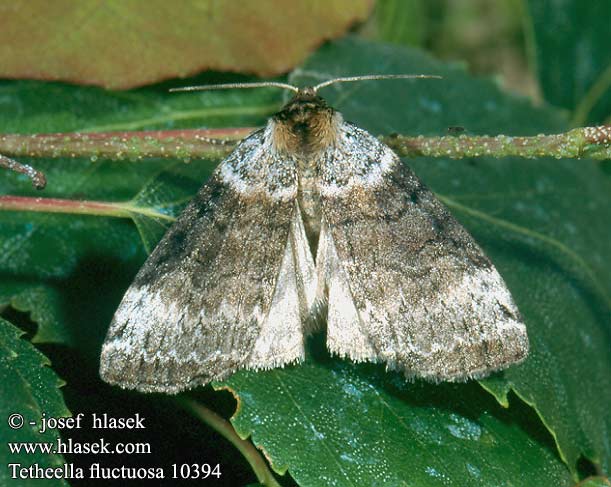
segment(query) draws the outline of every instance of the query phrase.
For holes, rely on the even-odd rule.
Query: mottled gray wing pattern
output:
[[[390,368],[402,370],[409,376],[418,376],[433,380],[464,380],[485,375],[524,358],[528,351],[528,339],[518,311],[500,275],[473,239],[448,211],[391,150],[364,131],[346,122],[342,127],[337,147],[327,153],[321,163],[320,179],[323,219],[317,262],[319,270],[319,289],[325,285],[329,301],[328,346],[331,351],[357,360],[384,361]]]
[[[101,377],[108,382],[143,391],[175,392],[226,377],[240,367],[265,368],[277,366],[303,358],[303,342],[299,304],[302,297],[296,273],[295,246],[300,237],[300,217],[295,203],[296,175],[289,161],[274,161],[268,146],[268,133],[259,131],[247,139],[221,164],[156,247],[128,290],[113,319],[101,356]]]

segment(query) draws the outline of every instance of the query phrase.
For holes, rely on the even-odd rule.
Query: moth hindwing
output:
[[[101,355],[101,376],[106,381],[129,388],[172,393],[227,377],[238,369],[267,369],[299,361],[304,358],[304,341],[317,315],[327,318],[327,346],[332,353],[358,361],[379,361],[412,377],[453,381],[483,376],[524,359],[528,352],[526,328],[501,276],[470,235],[394,153],[370,134],[346,121],[311,89],[303,89],[261,129],[244,140],[218,168],[153,251],[124,297],[112,321]]]

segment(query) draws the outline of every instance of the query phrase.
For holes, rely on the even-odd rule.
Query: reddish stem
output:
[[[112,203],[96,201],[62,199],[54,198],[26,197],[6,195],[8,196],[0,196],[0,210],[44,212],[51,213],[86,214],[94,215],[120,217],[128,217],[132,216],[122,203]]]

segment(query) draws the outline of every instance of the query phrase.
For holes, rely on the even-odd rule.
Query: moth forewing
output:
[[[101,355],[101,375],[104,380],[127,388],[172,393],[226,377],[239,368],[265,368],[299,360],[303,355],[303,336],[298,306],[292,246],[288,242],[295,211],[296,177],[290,167],[279,172],[268,147],[269,135],[260,130],[244,140],[219,167],[156,247],[130,286],[113,319]],[[279,334],[279,322],[284,326]]]
[[[294,89],[298,93],[266,126],[243,141],[219,167],[154,250],[128,290],[115,315],[101,353],[101,376],[108,382],[143,391],[176,392],[227,377],[240,368],[257,369],[282,366],[303,359],[305,336],[313,330],[316,315],[324,312],[327,323],[327,344],[330,352],[359,361],[379,361],[410,376],[435,380],[462,380],[482,376],[520,361],[529,353],[525,326],[500,275],[473,239],[433,195],[387,146],[365,131],[349,123],[310,88]]]
[[[402,370],[408,375],[439,381],[463,380],[483,376],[523,359],[528,351],[526,328],[501,277],[474,240],[449,212],[390,149],[366,132],[346,122],[342,127],[340,140],[361,141],[352,152],[336,149],[337,156],[345,160],[336,164],[333,157],[324,158],[320,177],[323,220],[329,224],[330,260],[339,259],[338,272],[345,272],[361,327],[355,326],[353,340],[342,330],[344,343],[358,343],[363,329],[369,340],[367,346],[356,352],[340,348],[337,352],[358,360],[375,350],[376,358],[394,369]],[[329,309],[335,307],[329,294]]]

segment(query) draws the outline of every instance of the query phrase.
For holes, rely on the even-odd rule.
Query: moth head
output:
[[[294,97],[276,114],[272,117],[273,139],[276,150],[292,153],[309,153],[322,151],[333,145],[338,139],[338,130],[342,120],[341,115],[328,105],[324,99],[318,95],[318,91],[333,84],[369,80],[419,78],[440,78],[439,76],[429,75],[399,75],[370,75],[334,78],[310,87],[299,88],[289,85],[281,87],[290,89],[295,92]]]
[[[172,92],[244,88],[274,87],[292,91],[296,94],[279,112],[272,116],[270,123],[272,131],[272,142],[276,150],[293,154],[317,152],[323,150],[333,144],[337,139],[337,130],[342,120],[341,115],[330,107],[323,98],[318,95],[318,91],[333,84],[370,80],[428,78],[441,78],[441,76],[433,75],[390,74],[386,75],[367,75],[335,78],[325,81],[314,86],[301,88],[285,83],[272,81],[268,82],[236,83],[213,85],[194,86],[171,89]]]

